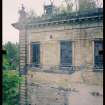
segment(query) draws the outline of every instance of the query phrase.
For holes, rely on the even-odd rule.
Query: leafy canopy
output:
[[[7,54],[5,55],[3,55],[3,69],[6,70],[10,70],[10,69],[14,70],[18,68],[19,64],[19,46],[16,42],[16,44],[9,42],[7,43],[2,47],[6,50]]]

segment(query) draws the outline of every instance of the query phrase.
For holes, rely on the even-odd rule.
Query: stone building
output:
[[[29,103],[33,105],[69,105],[68,103],[63,104],[65,99],[64,97],[64,93],[60,93],[60,99],[59,97],[56,101],[56,94],[51,101],[51,95],[47,96],[49,94],[57,93],[56,90],[54,91],[49,88],[51,86],[56,88],[61,87],[64,89],[68,87],[69,87],[70,83],[77,82],[82,82],[79,76],[76,77],[72,75],[75,75],[76,71],[92,71],[90,72],[85,72],[84,74],[85,80],[89,80],[88,81],[87,83],[92,84],[98,84],[102,86],[103,57],[102,55],[103,49],[103,10],[102,8],[98,8],[86,11],[69,13],[70,14],[52,14],[51,15],[53,6],[45,6],[46,12],[45,11],[46,14],[40,17],[27,17],[27,13],[25,12],[24,7],[19,11],[20,15],[19,21],[13,24],[12,24],[15,28],[19,30],[20,55],[20,71],[23,71],[27,64],[27,70],[28,68],[27,75],[29,83],[30,84],[32,84],[33,88],[29,84]],[[37,85],[47,84],[46,86],[50,92],[46,91],[46,89],[42,92],[43,89],[39,89],[35,87],[35,82]],[[39,96],[41,97],[47,97],[45,100],[41,98],[37,99]],[[40,95],[36,97],[33,92],[35,92]],[[40,88],[44,87],[45,85],[44,85]],[[70,105],[75,105],[76,104],[72,104]],[[43,94],[47,94],[47,95],[43,95]],[[37,92],[39,91],[41,91],[38,93]],[[96,72],[99,71],[101,72]]]

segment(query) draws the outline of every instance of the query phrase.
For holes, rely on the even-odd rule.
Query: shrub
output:
[[[3,105],[19,105],[19,102],[18,104],[19,100],[19,83],[21,79],[19,76],[17,71],[3,71],[3,85],[2,83],[3,87]]]

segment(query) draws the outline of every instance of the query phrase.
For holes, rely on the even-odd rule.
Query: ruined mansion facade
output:
[[[21,11],[20,9],[20,18],[18,22],[13,24],[14,27],[19,30],[20,55],[20,71],[22,71],[25,67],[26,64],[28,69],[27,73],[28,79],[28,80],[34,83],[38,81],[39,81],[40,85],[45,81],[49,80],[48,84],[53,83],[51,84],[55,84],[58,86],[61,82],[59,81],[63,81],[65,84],[64,80],[71,80],[73,79],[67,75],[73,74],[77,71],[85,70],[86,71],[92,71],[88,73],[93,76],[92,77],[89,83],[101,84],[102,86],[102,80],[103,62],[103,58],[102,54],[103,50],[103,9],[101,8],[94,9],[90,11],[76,12],[69,14],[55,15],[49,16],[45,16],[33,18],[27,18],[26,15],[24,8],[23,7]],[[34,105],[42,105],[37,103],[39,102],[35,102],[38,104],[35,104],[34,100],[36,100],[35,96],[31,97],[30,96],[31,104]],[[52,105],[63,105],[65,104],[60,104],[59,98],[58,100],[58,104],[50,104]],[[62,95],[60,96],[62,96],[60,100],[62,101],[64,100]],[[49,105],[49,104],[43,103],[43,105]],[[30,87],[28,88],[32,88],[29,90],[35,89]],[[101,71],[97,73],[97,71]],[[87,76],[89,74],[84,75]],[[87,79],[88,77],[84,78]],[[97,78],[99,77],[100,79]]]

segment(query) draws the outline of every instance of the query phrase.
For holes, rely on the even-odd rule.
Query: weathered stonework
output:
[[[68,21],[69,25],[63,21],[62,23],[44,23],[40,24],[40,23],[41,22],[32,24],[33,23],[27,23],[28,20],[24,22],[14,24],[15,28],[19,29],[20,33],[19,32],[20,52],[20,68],[23,68],[26,64],[32,64],[32,48],[31,46],[33,42],[41,44],[40,45],[40,63],[41,67],[33,67],[28,68],[28,72],[27,76],[28,80],[28,98],[29,104],[34,105],[103,105],[102,100],[103,100],[102,95],[103,95],[102,91],[103,81],[103,71],[95,72],[93,67],[94,65],[94,41],[99,40],[103,40],[103,26],[102,19],[99,21],[94,21],[90,18],[86,20],[90,22],[79,23],[75,21],[75,24]],[[72,43],[72,65],[76,67],[72,73],[67,69],[61,70],[59,66],[61,61],[60,56],[60,42],[62,41],[71,41]],[[95,92],[93,91],[101,93],[100,97],[93,97],[90,92]],[[25,42],[25,37],[26,39],[26,43]],[[85,101],[81,100],[84,99]],[[36,25],[39,24],[41,25]],[[84,66],[86,67],[81,67]]]
[[[101,38],[102,40],[103,36],[103,33],[102,32],[103,28],[102,27],[97,28],[83,29],[79,30],[81,29],[68,30],[60,31],[55,32],[57,31],[52,31],[53,30],[52,27],[48,29],[51,31],[48,32],[43,32],[44,30],[43,28],[42,32],[34,32],[35,30],[29,32],[30,39],[30,43],[33,42],[40,42],[41,46],[41,64],[43,65],[45,64],[50,65],[50,63],[51,62],[56,64],[54,65],[59,65],[60,63],[60,45],[59,45],[61,40],[68,40],[73,42],[73,58],[74,56],[73,60],[73,64],[79,66],[83,63],[86,58],[86,56],[84,59],[83,56],[85,52],[87,57],[87,63],[92,64],[93,64],[93,50],[94,48],[93,41],[97,39],[95,38]],[[59,26],[56,27],[60,29],[61,30],[63,29]],[[50,35],[52,35],[52,39],[50,39]],[[57,58],[56,62],[54,61],[56,57],[56,60]],[[50,51],[53,50],[54,52]],[[55,57],[52,56],[54,55]],[[51,61],[49,62],[50,59]],[[46,60],[44,60],[45,58]],[[47,60],[48,58],[49,60]],[[49,58],[50,57],[52,58]]]
[[[83,104],[90,105],[90,104],[97,105],[104,105],[102,104],[103,98],[103,92],[102,88],[103,84],[103,78],[102,76],[103,74],[99,72],[100,73],[86,72],[81,72],[79,71],[71,75],[65,74],[57,74],[41,72],[37,72],[33,71],[33,72],[30,71],[28,75],[28,83],[29,83],[28,87],[29,93],[28,92],[29,99],[29,103],[30,101],[31,105],[51,105],[77,105],[78,102],[78,105],[85,105]],[[102,95],[101,96],[93,97],[90,93],[92,92],[97,92]],[[83,103],[82,100],[80,98],[81,95],[85,101]],[[77,101],[77,102],[75,101],[76,99]],[[87,100],[88,98],[88,102]]]

